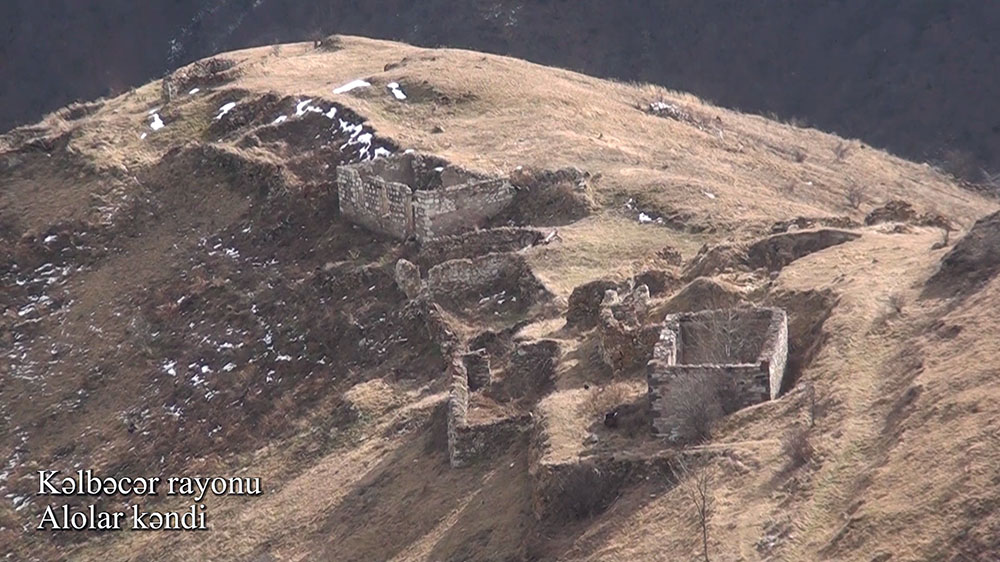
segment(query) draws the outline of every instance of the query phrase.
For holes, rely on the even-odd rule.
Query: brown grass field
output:
[[[703,245],[747,243],[767,235],[779,220],[847,218],[861,238],[801,257],[773,274],[722,267],[715,275],[753,303],[820,293],[834,295],[827,310],[802,297],[789,313],[794,325],[820,326],[797,334],[815,347],[792,389],[778,399],[727,416],[702,448],[727,451],[699,468],[713,473],[709,550],[713,561],[762,560],[1000,560],[1000,392],[996,337],[1000,330],[1000,279],[954,296],[927,296],[925,282],[976,220],[1000,209],[995,201],[963,189],[936,170],[833,135],[711,106],[690,95],[650,85],[617,83],[508,58],[452,49],[426,49],[354,37],[339,37],[334,48],[295,44],[226,53],[238,65],[234,80],[162,101],[159,81],[106,101],[78,120],[66,108],[0,139],[0,412],[0,560],[225,560],[262,562],[328,560],[697,560],[702,541],[683,489],[652,480],[624,488],[607,510],[584,520],[538,521],[531,512],[530,476],[539,462],[571,462],[583,455],[598,391],[630,400],[645,393],[641,374],[613,379],[594,356],[593,333],[566,330],[560,316],[538,316],[519,330],[522,339],[554,338],[564,346],[555,387],[534,409],[542,450],[518,445],[492,461],[461,470],[448,467],[441,406],[448,397],[443,361],[384,272],[406,249],[344,223],[330,205],[328,179],[297,170],[322,169],[324,153],[292,127],[277,148],[253,144],[214,116],[230,98],[268,124],[288,107],[260,102],[261,95],[336,103],[361,115],[379,137],[481,172],[507,176],[519,166],[554,170],[572,165],[588,172],[589,217],[537,225],[557,229],[562,241],[525,250],[527,260],[562,312],[574,287],[599,278],[623,279],[655,266],[682,278],[683,268],[664,264],[656,252],[670,246],[688,263]],[[118,475],[251,475],[261,477],[266,492],[259,498],[208,497],[209,532],[49,533],[33,529],[47,499],[33,496],[36,470],[82,468]],[[254,181],[197,150],[216,146],[286,174],[288,189],[259,198]],[[919,213],[946,217],[957,229],[942,249],[942,229],[924,224],[863,224],[866,214],[892,200],[905,200]],[[810,391],[817,401],[811,460],[788,470],[781,440],[810,417]],[[651,115],[643,109],[660,100],[684,109],[682,119]],[[601,439],[607,447],[655,448],[650,439]],[[332,89],[360,77],[372,86],[337,95]],[[68,272],[54,283],[19,280],[49,277],[46,263]],[[654,297],[654,306],[668,306],[680,285]],[[158,498],[161,509],[187,507],[183,498]],[[395,80],[409,96],[401,103],[385,87]],[[158,108],[166,127],[151,131],[149,112]],[[381,352],[360,346],[362,337],[384,343]],[[664,221],[639,222],[640,211]],[[493,321],[469,320],[469,331]]]

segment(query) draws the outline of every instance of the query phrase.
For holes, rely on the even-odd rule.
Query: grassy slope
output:
[[[510,59],[457,50],[431,50],[356,38],[343,38],[340,51],[325,52],[304,44],[231,53],[245,71],[240,80],[225,87],[335,100],[366,116],[379,134],[483,172],[505,173],[522,164],[555,169],[572,164],[597,175],[590,193],[601,209],[593,216],[560,229],[564,242],[528,254],[537,275],[562,297],[580,283],[612,273],[624,276],[667,244],[690,258],[702,243],[761,235],[774,221],[803,216],[848,215],[859,221],[865,211],[891,198],[907,199],[919,210],[943,213],[965,228],[996,205],[957,188],[935,171],[854,143],[845,158],[834,157],[839,138],[709,106],[690,96],[648,86],[614,83]],[[719,463],[711,541],[718,559],[757,559],[767,554],[755,546],[771,527],[788,531],[772,553],[780,559],[867,559],[884,550],[896,560],[940,558],[988,539],[995,502],[997,385],[988,367],[1000,284],[996,282],[964,303],[919,302],[916,295],[944,251],[929,249],[941,236],[929,227],[892,235],[877,227],[863,229],[862,239],[803,258],[781,271],[776,287],[796,290],[830,288],[841,298],[825,328],[829,338],[801,381],[814,385],[822,407],[814,434],[817,461],[789,475],[781,473],[780,439],[787,428],[806,419],[804,383],[781,400],[733,415],[715,437],[716,444],[731,444],[740,462]],[[227,451],[224,444],[171,467],[173,472],[246,472],[265,477],[269,494],[258,500],[212,499],[214,532],[207,534],[119,534],[59,550],[77,559],[249,559],[268,551],[276,560],[343,559],[444,559],[472,553],[477,560],[523,555],[517,546],[535,525],[527,511],[526,459],[518,454],[472,470],[448,470],[431,408],[445,398],[432,372],[427,385],[392,383],[389,398],[375,395],[359,426],[317,454],[305,456],[324,411],[298,415],[276,441],[250,450]],[[127,241],[121,254],[102,261],[73,288],[77,344],[101,355],[103,341],[127,341],[125,323],[112,313],[144,288],[168,284],[172,269],[135,266],[160,262],[183,269],[185,245],[235,223],[246,211],[240,198],[211,193],[204,202],[179,196],[176,220],[144,240]],[[679,491],[631,489],[603,516],[552,531],[540,546],[542,556],[569,559],[681,559],[698,552],[689,509]],[[109,101],[95,115],[70,123],[53,114],[42,124],[51,131],[73,131],[72,148],[104,178],[117,166],[132,171],[148,168],[179,142],[203,136],[215,109],[198,96],[175,103],[167,128],[140,141],[148,110],[158,106],[158,83]],[[31,428],[40,452],[66,428],[99,427],[74,453],[89,463],[128,458],[129,442],[114,423],[123,405],[114,392],[56,422],[40,423],[80,383],[71,366],[62,366],[70,376],[53,378],[41,388],[17,381],[2,396],[7,424]],[[79,206],[49,204],[107,187],[107,182],[44,182],[55,171],[40,167],[31,178],[6,179],[0,201],[5,214],[20,212],[24,229],[36,229],[73,216]],[[631,197],[646,211],[678,217],[704,231],[698,234],[638,222],[623,206]],[[652,116],[636,108],[660,98],[681,104],[704,125]],[[315,262],[291,257],[279,272],[290,279],[339,256],[333,248]],[[573,369],[563,392],[601,376],[585,362]],[[356,78],[369,79],[375,87],[336,97],[331,89]],[[938,338],[933,327],[937,320],[964,327],[955,339]],[[403,83],[411,103],[399,104],[384,88],[391,80]],[[845,193],[859,185],[867,198],[858,211],[847,206]],[[119,382],[138,396],[142,387],[127,386],[144,371],[122,367]],[[52,546],[35,534],[18,543],[25,553]],[[886,317],[886,304],[893,293],[903,296],[903,313]],[[124,174],[118,197],[139,192]],[[85,335],[87,322],[104,329],[102,338]],[[375,367],[357,374],[363,380],[386,375]],[[69,337],[52,325],[45,337]],[[105,438],[114,452],[98,453]],[[377,261],[380,246],[365,247]],[[24,512],[4,514],[16,523]]]

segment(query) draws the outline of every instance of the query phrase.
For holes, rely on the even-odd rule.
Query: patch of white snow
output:
[[[342,94],[358,88],[369,87],[372,85],[364,80],[358,79],[347,83],[333,90],[333,94]]]
[[[391,92],[396,99],[401,101],[407,98],[406,94],[403,92],[400,86],[397,82],[391,82],[386,86]]]
[[[311,98],[299,102],[296,106],[295,116],[300,117],[305,114],[312,100]]]
[[[236,106],[236,102],[229,102],[220,107],[218,115],[215,118],[215,120],[219,120],[229,112]]]

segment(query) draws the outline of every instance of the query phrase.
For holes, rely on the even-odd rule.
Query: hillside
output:
[[[72,105],[0,137],[0,453],[0,555],[15,560],[698,560],[703,545],[687,492],[702,474],[711,474],[709,548],[713,560],[988,560],[998,549],[998,380],[992,365],[999,295],[996,203],[959,187],[936,170],[823,132],[738,113],[662,87],[609,81],[500,56],[342,36],[321,41],[228,52],[111,99]],[[788,365],[780,397],[723,417],[706,442],[681,446],[606,421],[605,413],[642,410],[646,356],[609,365],[598,311],[606,288],[624,294],[645,284],[649,303],[632,311],[641,329],[672,313],[739,304],[778,306],[788,315]],[[264,493],[258,497],[208,496],[211,532],[47,532],[34,530],[47,499],[36,495],[37,471],[84,469],[115,476],[260,476]],[[473,231],[446,238],[396,240],[345,220],[338,183],[355,164],[404,161],[409,156],[430,178],[502,178],[513,194],[508,206]],[[483,390],[465,389],[462,423],[516,427],[513,438],[482,443],[487,458],[455,463],[455,379],[476,363],[454,364],[455,352],[486,349],[495,379]],[[796,463],[783,444],[803,431],[812,451]],[[182,510],[186,498],[143,498],[145,505]],[[104,497],[99,506],[119,510],[132,499]],[[377,221],[391,215],[395,201],[384,200]],[[495,282],[467,288],[496,268]]]
[[[227,50],[319,38],[330,33],[364,35],[430,47],[449,46],[506,55],[604,77],[650,82],[690,92],[723,106],[809,124],[847,138],[856,138],[917,161],[947,160],[957,173],[979,181],[981,167],[996,172],[1000,124],[995,117],[999,84],[987,69],[996,67],[1000,52],[992,39],[1000,18],[998,7],[985,2],[922,2],[891,6],[856,0],[827,3],[783,1],[768,3],[630,0],[617,2],[428,1],[419,3],[385,0],[362,4],[334,1],[316,3],[297,0],[191,0],[136,2],[112,0],[98,3],[60,2],[5,2],[0,9],[6,37],[0,41],[0,83],[12,86],[0,89],[0,130],[32,121],[69,102],[119,94],[189,62]]]

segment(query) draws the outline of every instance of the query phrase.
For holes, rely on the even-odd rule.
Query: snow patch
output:
[[[193,95],[197,94],[200,90],[200,88],[195,87],[188,92],[189,95]]]
[[[299,102],[296,106],[295,115],[297,116],[301,116],[305,114],[306,109],[309,105],[312,100],[311,98]]]
[[[279,124],[287,120],[288,116],[284,115],[281,115],[274,120],[272,124]]]
[[[236,102],[229,102],[220,107],[218,115],[215,118],[215,120],[219,120],[229,112],[237,105]]]
[[[397,82],[390,82],[387,87],[396,99],[401,101],[407,99],[406,94],[402,90],[400,86]]]
[[[358,88],[369,87],[372,85],[368,82],[362,79],[358,79],[347,83],[341,86],[334,89],[333,92],[335,94],[342,94]]]
[[[150,128],[155,131],[162,129],[165,125],[158,114],[157,112],[152,115],[152,120],[150,124]]]

